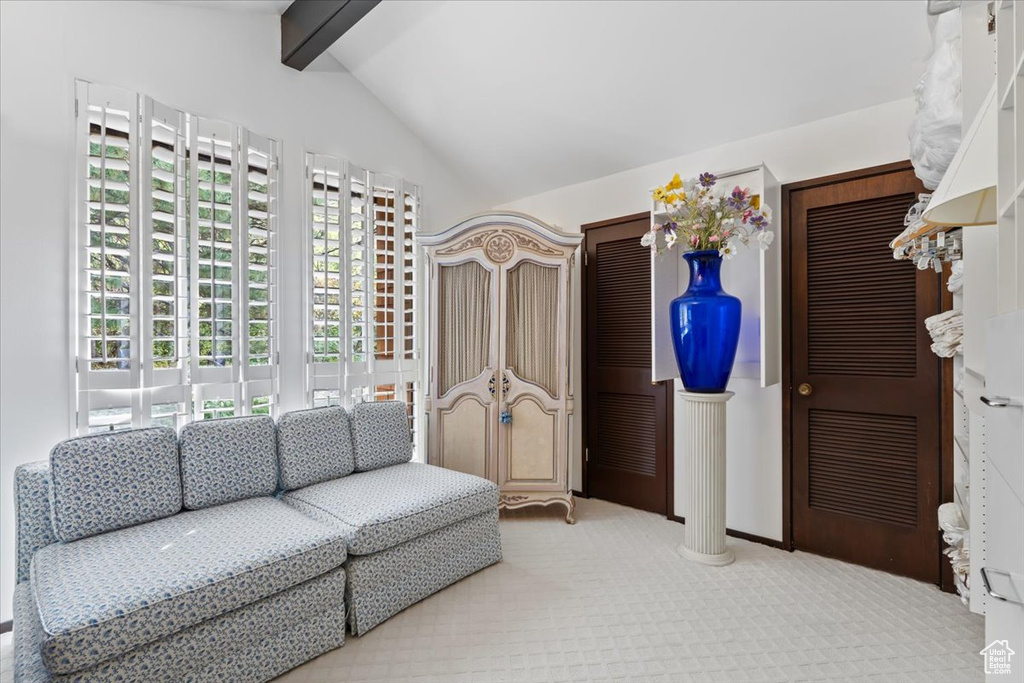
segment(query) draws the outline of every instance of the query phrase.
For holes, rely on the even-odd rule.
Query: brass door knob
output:
[[[812,394],[813,388],[810,384],[806,383],[801,383],[797,389],[798,393],[803,396],[808,396]]]

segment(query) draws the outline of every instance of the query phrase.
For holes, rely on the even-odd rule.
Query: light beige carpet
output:
[[[713,568],[691,564],[675,553],[683,537],[683,526],[655,515],[595,500],[580,500],[576,526],[565,525],[557,511],[517,512],[502,516],[504,560],[419,603],[366,634],[278,679],[283,683],[366,681],[466,682],[527,681],[647,681],[669,683],[692,681],[923,681],[982,681],[983,619],[969,613],[957,598],[927,584],[804,553],[790,553],[730,538],[738,560],[731,567]],[[10,634],[2,639],[3,683],[12,681]]]

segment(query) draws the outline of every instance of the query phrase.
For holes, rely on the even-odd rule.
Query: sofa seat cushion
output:
[[[399,544],[453,523],[498,508],[498,490],[495,484],[479,477],[420,463],[406,463],[353,474],[344,478],[318,484],[285,494],[282,499],[318,520],[354,529],[348,548],[351,555],[368,555]]]
[[[140,646],[281,591],[343,565],[349,535],[343,527],[321,524],[273,497],[255,498],[191,512],[66,544],[54,544],[41,549],[32,560],[31,579],[43,630],[42,657],[51,674],[65,674],[82,670]]]

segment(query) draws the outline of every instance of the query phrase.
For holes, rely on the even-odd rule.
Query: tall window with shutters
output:
[[[420,199],[418,187],[393,176],[367,171],[333,156],[310,153],[306,155],[308,252],[309,256],[309,340],[308,385],[310,405],[351,405],[361,401],[402,400],[408,407],[418,456],[421,452],[418,430],[420,354],[416,329],[416,298],[418,291],[418,262],[414,236],[419,226]]]
[[[76,381],[74,432],[82,433],[152,425],[178,426],[187,420],[272,412],[277,392],[275,336],[276,143],[235,125],[186,114],[134,92],[80,81],[76,83],[76,200],[73,269],[76,283],[72,322]]]

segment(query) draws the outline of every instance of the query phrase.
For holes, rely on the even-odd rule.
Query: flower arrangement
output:
[[[769,229],[771,221],[771,208],[761,203],[759,195],[752,195],[750,189],[737,186],[730,192],[716,190],[717,177],[706,171],[694,179],[682,181],[678,173],[665,185],[652,191],[652,199],[664,205],[670,220],[655,225],[641,240],[643,245],[657,251],[659,234],[663,235],[665,248],[671,249],[678,244],[687,251],[718,250],[720,256],[730,260],[735,254],[738,246],[756,242],[762,250],[767,250],[775,236]]]

